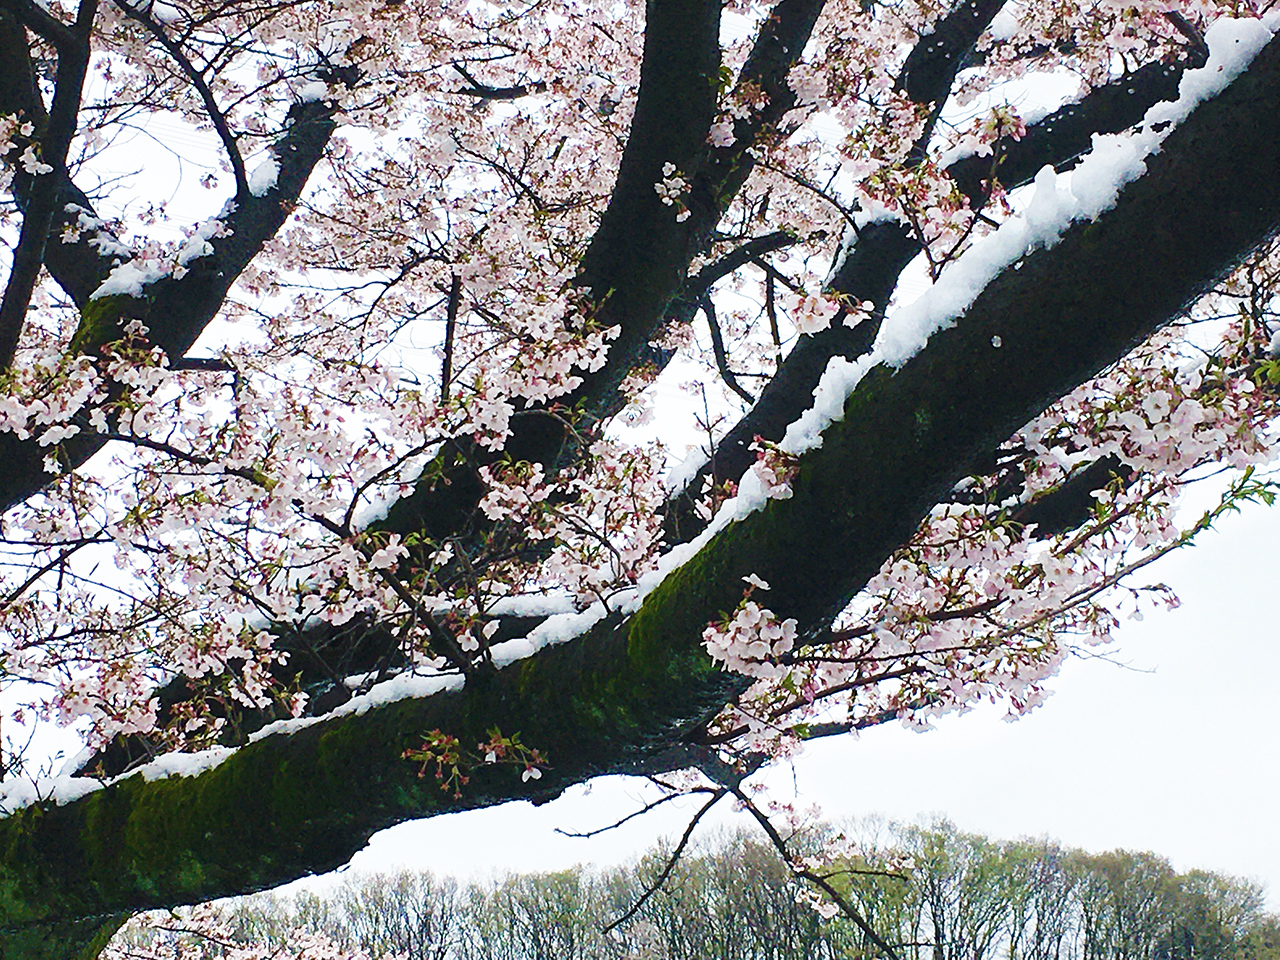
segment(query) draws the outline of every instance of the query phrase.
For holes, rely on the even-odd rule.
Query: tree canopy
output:
[[[1270,459],[1280,348],[1271,295],[1280,207],[1280,52],[1263,9],[1231,2],[1090,4],[844,0],[581,2],[81,0],[0,0],[0,227],[11,251],[0,309],[0,667],[8,716],[77,726],[86,749],[54,777],[7,741],[0,841],[0,925],[4,957],[92,955],[131,912],[251,891],[343,864],[375,831],[403,820],[523,798],[540,802],[596,774],[694,771],[670,788],[740,796],[743,776],[803,741],[894,720],[919,724],[988,696],[1025,712],[1074,644],[1104,644],[1120,610],[1146,598],[1127,578],[1244,499],[1272,497],[1253,469]],[[1241,470],[1217,509],[1180,530],[1173,509],[1186,482],[1223,464]],[[1038,76],[1079,81],[1075,100],[1022,116],[1018,98]],[[687,399],[651,425],[656,393],[681,383]],[[158,171],[161,149],[177,154],[185,193]],[[706,442],[681,464],[673,438],[692,428]],[[894,296],[911,270],[928,279],[921,299]]]

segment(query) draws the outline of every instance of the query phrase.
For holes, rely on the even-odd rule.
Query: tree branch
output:
[[[504,87],[494,87],[480,82],[474,77],[460,64],[454,63],[453,67],[471,86],[455,91],[460,94],[470,96],[483,100],[514,100],[533,94],[545,92],[548,87],[544,81]]]
[[[213,126],[227,154],[236,185],[236,196],[238,200],[251,196],[243,159],[236,140],[208,84],[183,51],[149,15],[124,0],[115,0],[115,5],[128,17],[138,23],[160,43],[198,93]]]
[[[725,384],[749,405],[755,403],[755,398],[743,388],[729,367],[722,332],[719,325],[714,306],[710,296],[704,295],[700,300],[699,305],[708,324],[714,355],[718,370]]]
[[[4,5],[26,27],[52,44],[60,53],[64,50],[74,51],[81,42],[74,29],[55,17],[42,7],[31,0],[4,0]]]
[[[1046,163],[1063,170],[1091,145],[1092,133],[1116,133],[1137,124],[1153,104],[1176,97],[1181,73],[1195,64],[1152,63],[1119,80],[1096,89],[1078,103],[1068,105],[1030,126],[1021,141],[1006,142],[999,171],[1003,182],[1012,187],[1029,182]],[[751,410],[724,436],[717,454],[717,469],[728,476],[740,476],[755,459],[748,447],[756,435],[777,442],[787,426],[809,406],[814,388],[832,356],[855,358],[870,349],[879,328],[880,315],[851,329],[843,325],[841,312],[828,329],[799,339]],[[895,221],[878,221],[863,225],[854,243],[846,249],[828,287],[858,302],[869,301],[881,312],[888,303],[902,271],[919,252],[919,243],[906,225]],[[991,170],[991,159],[973,156],[956,161],[947,170],[977,210],[985,202]],[[692,508],[698,482],[691,482],[685,489],[691,491],[668,508],[667,535],[672,542],[690,539],[705,525]]]
[[[448,402],[451,379],[455,329],[461,298],[461,275],[455,272],[452,276],[448,297],[441,379],[441,404]]]
[[[1005,0],[964,0],[934,25],[930,32],[922,35],[908,56],[898,77],[897,86],[915,102],[921,104],[939,103],[945,100],[959,71],[966,66],[967,55],[991,21],[1004,5]]]
[[[685,281],[679,299],[695,303],[702,294],[709,292],[711,287],[721,279],[758,258],[800,242],[801,238],[786,231],[777,231],[764,235],[751,238],[719,259],[705,266]]]
[[[54,41],[58,52],[54,98],[47,123],[40,132],[40,160],[48,167],[47,173],[36,175],[23,214],[22,227],[9,278],[0,305],[0,374],[8,370],[12,363],[38,276],[44,260],[44,253],[61,184],[67,179],[66,156],[76,129],[79,106],[90,54],[90,35],[98,0],[80,0],[75,26]],[[35,20],[40,18],[27,10],[27,3],[7,0],[16,5],[20,17],[25,12]]]

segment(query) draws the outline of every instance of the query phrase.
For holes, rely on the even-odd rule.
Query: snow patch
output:
[[[108,276],[92,294],[91,299],[95,299],[115,295],[124,295],[137,298],[142,297],[143,287],[169,275],[169,265],[157,259],[144,259],[125,262],[115,267]]]
[[[265,196],[268,191],[276,187],[278,175],[280,171],[280,162],[274,157],[269,157],[257,166],[248,177],[248,187],[251,194],[256,197]]]
[[[324,100],[329,96],[329,89],[328,84],[320,80],[314,80],[305,84],[296,91],[296,96],[299,102],[312,102]]]
[[[176,259],[178,264],[185,267],[189,262],[200,257],[208,256],[214,254],[214,249],[209,240],[223,233],[223,225],[220,219],[214,218],[202,222],[178,250]]]
[[[576,609],[572,597],[566,593],[558,594],[526,595],[506,597],[498,600],[491,604],[488,612],[495,617],[509,616],[522,617],[546,617],[554,615],[575,613]]]
[[[669,495],[675,495],[684,491],[689,484],[709,461],[709,456],[703,449],[697,448],[690,451],[679,464],[673,466],[664,479],[663,484]]]
[[[995,41],[1008,41],[1016,35],[1020,26],[1020,21],[1015,11],[1011,9],[1011,5],[1005,5],[991,21],[988,27],[988,32]]]

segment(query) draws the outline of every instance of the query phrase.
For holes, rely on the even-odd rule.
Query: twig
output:
[[[213,125],[228,155],[237,188],[237,197],[251,196],[244,164],[235,138],[207,83],[179,47],[151,17],[130,5],[126,0],[115,0],[116,6],[129,17],[139,23],[163,46],[198,92]]]
[[[707,452],[713,484],[719,484],[720,480],[717,469],[716,458],[718,449],[713,428],[721,422],[719,418],[713,423],[709,410],[709,405],[706,394],[705,384],[698,383],[703,403],[704,410],[701,425],[706,431],[708,435],[708,441]],[[699,419],[695,413],[695,420]]]
[[[765,309],[769,322],[770,330],[775,346],[777,364],[780,369],[783,362],[780,333],[777,315],[775,285],[775,278],[773,273],[766,269],[765,302]]]
[[[754,161],[758,166],[785,178],[803,189],[813,193],[833,207],[856,233],[859,228],[859,223],[853,213],[825,190],[808,181],[805,177],[794,174],[780,167],[758,158]]]
[[[698,303],[707,321],[710,332],[714,357],[720,374],[726,385],[749,405],[755,404],[755,398],[740,384],[728,365],[723,338],[717,319],[713,302],[710,297],[704,294]]]
[[[452,276],[448,299],[445,333],[444,352],[441,379],[441,406],[447,405],[452,371],[453,350],[456,325],[461,295],[461,275],[455,272]]]
[[[811,882],[828,894],[842,910],[889,960],[899,960],[897,953],[875,930],[854,906],[820,874],[797,865],[797,861],[791,856],[786,843],[772,823],[756,806],[752,800],[738,787],[727,788],[758,823],[795,875]]]
[[[655,881],[648,885],[638,900],[623,914],[604,927],[602,932],[607,934],[633,917],[640,909],[663,885],[671,873],[688,843],[697,824],[712,807],[729,792],[728,788],[722,787],[713,792],[712,796],[692,818],[678,844]]]
[[[65,548],[29,575],[25,581],[10,591],[7,596],[0,600],[0,612],[4,611],[8,606],[16,600],[30,587],[46,574],[63,564],[76,552],[84,546],[105,541],[94,538],[86,538],[80,542]]]
[[[802,288],[785,275],[762,258],[756,257],[749,261],[761,270],[768,276],[785,286],[794,293],[799,294],[803,293]]]
[[[693,793],[710,793],[715,791],[711,788],[705,787],[696,787],[683,792],[669,794],[649,803],[607,826],[584,832],[567,831],[556,827],[554,832],[572,838],[589,838],[618,828],[628,822],[649,812],[666,803]]]

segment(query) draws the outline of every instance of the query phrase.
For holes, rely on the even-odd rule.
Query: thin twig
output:
[[[695,787],[685,792],[668,794],[657,800],[649,803],[607,826],[584,832],[567,831],[556,827],[554,832],[572,838],[589,838],[618,828],[626,823],[651,811],[664,804],[692,793],[710,793],[715,791],[711,788],[705,787]]]
[[[62,564],[81,548],[88,545],[111,541],[94,538],[87,538],[80,542],[65,548],[32,573],[24,582],[13,589],[8,594],[0,603],[0,612],[2,612],[43,576]]]
[[[699,301],[699,305],[707,321],[709,327],[715,361],[720,374],[726,385],[749,405],[754,405],[755,399],[738,381],[735,375],[729,368],[722,334],[717,319],[713,302],[709,296],[703,295]]]
[[[444,353],[441,380],[441,406],[447,405],[452,371],[453,350],[456,324],[461,296],[461,275],[455,272],[452,276],[448,299],[444,344]]]
[[[688,844],[694,830],[701,819],[713,806],[729,792],[728,788],[721,787],[713,792],[712,796],[692,818],[678,844],[655,881],[648,885],[638,900],[623,914],[604,927],[602,932],[607,934],[633,917],[640,909],[662,886],[670,875],[684,850]]]
[[[785,275],[762,258],[752,258],[751,263],[796,294],[803,294],[803,289]]]
[[[755,164],[764,169],[777,174],[821,198],[833,207],[856,233],[860,226],[854,214],[834,197],[821,188],[808,181],[805,177],[794,174],[780,167],[770,163],[760,158],[755,158]]]
[[[798,867],[797,862],[791,855],[786,843],[772,823],[756,806],[752,800],[737,786],[729,790],[756,820],[795,875],[809,881],[822,889],[880,950],[888,960],[899,960],[897,953],[875,930],[854,906],[820,874],[806,868]]]

